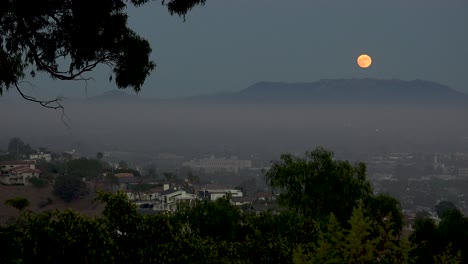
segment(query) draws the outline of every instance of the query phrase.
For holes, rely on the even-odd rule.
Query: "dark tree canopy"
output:
[[[34,153],[34,149],[28,144],[27,144],[17,137],[11,138],[8,144],[8,152],[16,158],[24,158],[33,153]]]
[[[84,75],[99,65],[108,65],[113,71],[116,83],[119,88],[125,88],[129,87],[138,92],[141,88],[146,78],[155,67],[155,63],[150,60],[151,47],[149,43],[127,26],[127,9],[128,5],[141,6],[150,0],[104,0],[100,1],[84,0],[39,0],[35,1],[15,0],[1,0],[0,5],[0,94],[12,87],[16,87],[19,91],[18,82],[28,74],[34,77],[36,72],[44,72],[54,79],[65,80],[82,80],[88,78]],[[162,5],[166,7],[171,14],[183,16],[191,9],[197,5],[204,4],[206,0],[161,0]]]
[[[457,210],[457,208],[455,204],[453,202],[449,201],[447,201],[443,200],[439,202],[435,207],[436,212],[439,218],[442,218],[445,212],[449,211],[450,210]]]
[[[21,211],[23,210],[30,205],[30,203],[26,198],[18,197],[17,198],[11,199],[6,200],[5,203],[7,205],[9,205]]]
[[[334,213],[338,219],[348,219],[352,212],[353,208],[363,201],[368,199],[372,195],[370,185],[366,178],[366,166],[362,163],[358,163],[353,165],[346,161],[334,160],[333,153],[322,148],[318,148],[311,152],[307,152],[304,158],[298,157],[288,154],[283,154],[279,161],[275,161],[270,169],[266,174],[266,179],[269,186],[280,189],[279,202],[304,214],[316,218],[327,217],[330,213]]]
[[[53,193],[57,196],[64,200],[64,201],[69,202],[75,199],[83,196],[87,194],[88,192],[85,182],[80,178],[76,176],[72,175],[60,175],[55,178],[53,189]]]

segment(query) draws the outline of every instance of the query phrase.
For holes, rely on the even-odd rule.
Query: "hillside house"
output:
[[[41,172],[35,168],[36,162],[35,160],[20,160],[18,161],[6,161],[0,162],[0,182],[7,185],[30,185],[28,179],[32,177],[39,177]]]

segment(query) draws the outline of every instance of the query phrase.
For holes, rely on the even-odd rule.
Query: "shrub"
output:
[[[47,186],[48,182],[46,180],[38,178],[39,177],[31,177],[27,179],[29,180],[28,181],[35,187],[41,188]]]

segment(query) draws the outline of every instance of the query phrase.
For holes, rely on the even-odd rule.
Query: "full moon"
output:
[[[367,68],[372,64],[372,60],[370,56],[366,54],[361,54],[357,59],[357,64],[362,68]]]

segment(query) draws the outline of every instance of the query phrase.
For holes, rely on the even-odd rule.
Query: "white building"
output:
[[[196,195],[185,192],[187,191],[181,190],[168,190],[161,193],[160,193],[159,197],[160,203],[155,206],[153,210],[171,211],[172,212],[176,211],[181,203],[185,203],[189,205],[199,199]]]
[[[127,197],[131,201],[139,206],[142,204],[151,204],[151,209],[158,211],[164,211],[175,212],[179,207],[183,203],[189,205],[193,204],[199,198],[194,194],[190,194],[183,190],[170,189],[159,192],[139,193],[127,193]]]
[[[252,160],[226,159],[220,159],[210,158],[212,159],[193,160],[188,162],[184,162],[183,165],[184,167],[188,167],[195,171],[203,170],[207,173],[214,173],[224,171],[235,173],[237,173],[241,170],[246,169],[250,169],[252,166]]]
[[[197,190],[198,197],[201,199],[206,199],[210,201],[214,201],[222,197],[226,197],[228,194],[232,197],[243,197],[243,195],[242,191],[235,189],[200,189],[202,190]]]
[[[48,162],[50,162],[52,159],[51,154],[40,152],[39,153],[33,154],[32,154],[28,157],[32,160],[44,160]]]

